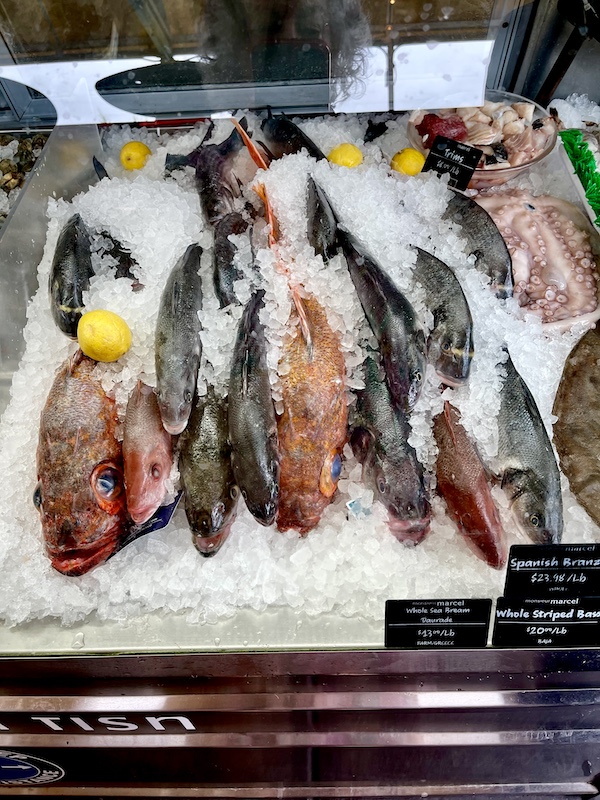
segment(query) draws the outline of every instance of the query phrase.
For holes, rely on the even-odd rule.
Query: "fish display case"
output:
[[[40,22],[25,2],[0,8],[0,87],[24,131],[56,122],[0,232],[0,447],[5,478],[0,520],[0,795],[223,797],[594,797],[600,790],[600,537],[596,508],[597,256],[593,178],[581,179],[600,114],[587,66],[595,52],[592,6],[580,54],[567,60],[571,21],[548,3],[292,2],[99,3],[85,5],[44,3]],[[125,454],[159,436],[147,421],[133,438],[131,397],[155,403],[160,439],[169,449],[158,500],[150,511],[135,507]],[[182,364],[193,366],[193,403],[180,389],[185,421],[160,392],[166,366],[155,358],[174,318],[184,326]],[[217,456],[201,453],[202,480],[192,475],[197,429],[226,402]],[[86,312],[115,312],[125,352],[103,360],[116,339],[75,330]],[[214,476],[220,492],[208,515],[193,486],[211,487]],[[260,475],[243,459],[258,425]],[[445,158],[435,159],[436,135],[454,141]],[[92,472],[83,495],[76,484],[85,468]],[[249,385],[263,393],[259,417]],[[396,347],[411,369],[397,368]]]

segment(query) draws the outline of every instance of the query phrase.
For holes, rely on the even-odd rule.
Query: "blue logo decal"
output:
[[[61,779],[66,774],[59,766],[40,758],[10,751],[0,751],[0,786],[34,785],[53,782]]]

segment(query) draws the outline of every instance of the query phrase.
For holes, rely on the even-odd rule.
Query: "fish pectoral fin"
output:
[[[371,432],[366,428],[362,426],[353,428],[350,439],[350,444],[354,454],[358,461],[362,462],[365,458],[368,451],[374,442],[375,438]]]
[[[308,351],[308,357],[311,361],[313,357],[313,343],[310,328],[303,301],[299,294],[298,288],[294,287],[292,290],[292,294],[294,302],[299,319],[302,335],[306,343]]]
[[[505,491],[511,490],[511,498],[513,501],[519,498],[526,490],[527,471],[517,468],[507,468],[502,475],[501,484],[501,488]]]

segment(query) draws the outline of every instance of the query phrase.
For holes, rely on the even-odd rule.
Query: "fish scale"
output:
[[[562,536],[563,520],[560,476],[553,449],[533,396],[509,357],[504,365],[507,375],[501,392],[498,422],[498,458],[499,472],[502,477],[502,487],[512,502],[513,515],[519,528],[536,543],[559,543]]]

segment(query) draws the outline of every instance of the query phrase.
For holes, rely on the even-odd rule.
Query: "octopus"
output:
[[[592,227],[582,212],[569,202],[550,196],[534,196],[523,189],[479,195],[474,199],[490,214],[505,241],[511,257],[515,296],[521,306],[542,318],[543,322],[557,322],[593,312],[598,305],[597,290],[597,267],[591,246]]]

